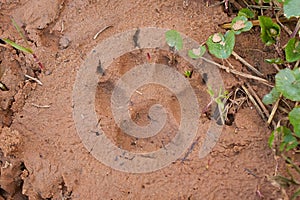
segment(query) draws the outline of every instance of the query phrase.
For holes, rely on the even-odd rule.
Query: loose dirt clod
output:
[[[13,155],[16,151],[17,153],[18,148],[22,141],[20,133],[16,130],[11,130],[11,129],[7,127],[3,127],[0,134],[0,148],[3,152],[5,157],[6,156]]]

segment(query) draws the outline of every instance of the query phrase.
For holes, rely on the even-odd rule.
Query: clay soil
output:
[[[244,102],[239,106],[235,105],[231,115],[231,119],[224,128],[217,144],[209,155],[202,159],[198,158],[199,142],[185,159],[179,159],[163,169],[150,173],[134,174],[117,171],[106,166],[93,157],[83,145],[77,133],[73,118],[72,92],[77,72],[89,52],[100,42],[114,34],[140,27],[156,27],[170,29],[175,29],[201,43],[205,42],[208,37],[217,31],[224,31],[218,25],[231,21],[231,17],[224,13],[222,5],[208,8],[203,1],[161,0],[48,0],[31,1],[27,0],[1,0],[0,5],[0,38],[8,38],[22,45],[26,45],[11,23],[11,15],[24,30],[30,46],[46,68],[46,73],[40,71],[32,56],[13,49],[0,46],[0,61],[1,83],[5,84],[9,90],[0,92],[0,199],[30,199],[35,200],[48,199],[194,199],[278,199],[283,197],[279,188],[272,185],[271,178],[275,170],[284,170],[284,165],[275,161],[273,153],[267,144],[270,131],[244,93],[239,90],[238,97]],[[176,100],[169,91],[156,85],[148,85],[140,90],[153,99],[144,100],[137,94],[132,97],[131,115],[137,124],[147,124],[147,111],[155,99],[175,114],[166,128],[152,141],[146,139],[137,141],[121,132],[111,124],[111,112],[106,110],[109,106],[109,98],[115,80],[134,65],[147,61],[146,51],[134,51],[115,60],[114,65],[99,82],[96,97],[96,110],[105,126],[104,130],[115,145],[131,151],[151,151],[161,148],[162,141],[167,144],[174,135],[165,136],[163,132],[175,130],[179,124],[180,111]],[[237,37],[235,50],[245,59],[267,76],[276,72],[264,62],[264,58],[275,54],[259,41],[259,29],[254,27],[253,31]],[[247,81],[261,97],[270,90],[267,86],[220,71],[224,81],[225,90],[236,92]],[[198,81],[204,78],[195,72],[189,80],[199,98],[204,100],[200,103],[201,111],[209,101],[205,86],[205,81]],[[157,59],[160,63],[169,64],[168,53],[150,51],[153,59]],[[252,73],[231,57],[230,62],[241,72]],[[181,74],[191,67],[182,63],[177,66]],[[202,113],[201,120],[204,129],[209,121],[209,117]],[[40,85],[24,76],[25,74],[38,78],[44,85]],[[95,33],[107,26],[111,26],[94,39]]]

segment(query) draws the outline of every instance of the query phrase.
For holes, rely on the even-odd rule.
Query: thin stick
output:
[[[282,155],[282,156],[287,162],[293,166],[296,171],[300,174],[300,168],[295,164],[294,163],[294,162],[283,154]]]
[[[279,73],[280,69],[277,64],[273,63],[272,65]]]
[[[259,105],[261,109],[262,109],[266,116],[267,117],[269,118],[270,114],[269,112],[261,100],[251,86],[251,85],[246,82],[246,86],[247,86],[250,92],[253,96]],[[275,128],[276,126],[276,125],[275,121],[272,121],[272,124]]]
[[[291,38],[295,37],[298,32],[300,28],[300,19],[299,19],[293,32],[291,35]]]
[[[36,82],[40,85],[43,85],[41,81],[36,78],[30,76],[26,74],[25,73],[25,77],[26,77]]]
[[[243,84],[242,86],[241,86],[244,91],[245,91],[249,98],[251,102],[252,102],[259,114],[262,118],[264,120],[266,120],[266,115],[265,117],[264,113],[259,106],[253,97],[248,90]]]
[[[114,26],[110,25],[108,26],[106,26],[99,31],[97,32],[93,38],[94,40],[97,39],[97,38],[99,35],[100,34],[107,29]]]
[[[290,22],[297,21],[297,18],[292,18],[288,20],[287,18],[279,18],[279,20],[281,23]],[[222,24],[221,27],[221,28],[226,29],[231,29],[231,23],[224,23],[226,24]],[[252,21],[253,26],[259,26],[259,20],[250,20],[251,23]],[[277,20],[273,18],[272,21],[276,23],[277,21]]]
[[[269,115],[270,115],[268,110],[267,110],[265,106],[261,100],[253,89],[250,84],[246,82],[246,86],[247,86],[249,90],[252,94],[258,103],[259,105],[262,109],[263,110],[267,117],[269,117]]]
[[[280,106],[278,106],[278,110],[279,110],[287,114],[290,112],[286,109]]]
[[[236,59],[240,61],[240,62],[246,66],[251,70],[257,75],[261,77],[263,77],[263,74],[255,68],[245,60],[236,53],[237,52],[232,51],[232,54],[235,58]]]
[[[50,108],[50,105],[39,105],[32,103],[31,105],[38,108]]]
[[[280,99],[281,101],[282,93],[279,98],[274,105],[270,115],[268,119],[267,124],[270,124],[273,119],[279,105]]]
[[[279,19],[279,11],[276,15],[276,20],[279,25],[290,35],[292,35],[292,32],[287,26],[283,25]]]
[[[3,47],[7,49],[8,48],[9,48],[7,45],[3,44],[0,43],[0,47]]]
[[[231,73],[236,75],[241,76],[245,78],[256,80],[270,87],[275,87],[272,85],[265,79],[255,76],[241,72],[238,71],[225,66],[210,60],[204,57],[201,57],[203,60],[209,63],[217,66],[221,69],[225,70],[226,72]]]

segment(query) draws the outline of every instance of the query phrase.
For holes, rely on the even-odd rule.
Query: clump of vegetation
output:
[[[237,15],[230,24],[226,24],[222,27],[229,29],[224,33],[215,33],[211,35],[203,45],[188,51],[188,55],[193,59],[201,59],[214,64],[222,69],[239,76],[257,80],[267,85],[271,84],[261,77],[262,74],[241,58],[234,51],[235,41],[235,37],[250,30],[254,24],[260,26],[261,33],[260,36],[262,42],[267,46],[273,46],[278,53],[278,58],[273,58],[265,59],[266,62],[275,66],[278,71],[275,77],[275,85],[272,90],[261,99],[257,100],[267,105],[273,105],[271,114],[267,113],[269,125],[273,121],[273,130],[269,139],[269,146],[287,162],[288,173],[291,177],[286,177],[278,175],[275,176],[274,180],[280,180],[277,184],[284,185],[293,185],[299,188],[292,194],[291,199],[297,199],[300,195],[300,181],[295,180],[294,176],[290,172],[289,167],[300,176],[300,167],[295,162],[300,163],[288,156],[299,152],[300,140],[300,70],[299,66],[300,60],[300,0],[255,0],[256,5],[250,5],[246,8],[241,9]],[[224,66],[223,64],[219,64],[208,60],[203,56],[208,48],[209,53],[231,65],[227,59],[232,55],[253,71],[258,77],[242,73]],[[212,98],[220,107],[220,113],[224,113],[224,99],[228,98],[227,93],[220,92],[216,98],[213,91],[209,87],[208,92]],[[286,115],[282,117],[276,124],[273,120],[277,109],[280,102],[287,104]],[[297,19],[296,27],[292,30],[282,24],[279,16],[282,12],[285,18],[284,22]],[[277,17],[277,19],[262,15],[262,11],[258,17],[255,9],[263,9],[268,8],[273,11]],[[288,32],[290,39],[285,45],[281,46],[279,42],[282,32],[281,28]],[[180,34],[171,29],[172,34],[176,33],[177,40]],[[166,41],[170,39],[169,34],[166,34]],[[257,17],[258,20],[251,20]],[[225,5],[229,2],[225,0]],[[178,42],[182,46],[182,42]]]
[[[26,47],[22,46],[7,38],[0,38],[3,41],[7,44],[20,51],[28,54],[32,55],[33,58],[38,65],[41,71],[44,71],[45,69],[45,68],[41,62],[39,61],[37,56],[34,52],[30,47]],[[12,18],[11,18],[13,26],[15,27],[19,34],[22,38],[26,44],[28,46],[29,46],[28,42],[23,33],[21,29],[17,24],[15,20]]]

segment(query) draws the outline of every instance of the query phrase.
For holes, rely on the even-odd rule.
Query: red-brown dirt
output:
[[[231,20],[223,11],[221,6],[209,8],[201,1],[188,1],[189,5],[184,6],[182,0],[151,0],[147,1],[97,0],[70,0],[10,1],[0,1],[0,38],[8,38],[21,44],[26,45],[10,21],[11,15],[24,30],[30,46],[46,68],[48,73],[40,73],[37,65],[31,56],[14,49],[0,46],[0,62],[1,82],[7,86],[10,91],[0,91],[0,124],[2,128],[0,134],[0,199],[29,199],[33,200],[50,199],[261,199],[263,194],[265,199],[281,199],[280,189],[272,185],[270,179],[276,167],[282,170],[283,165],[277,163],[272,152],[267,143],[270,131],[258,114],[250,101],[246,100],[235,115],[231,126],[225,126],[217,144],[209,155],[202,159],[198,158],[199,142],[184,161],[179,159],[163,169],[150,173],[134,174],[117,171],[103,164],[93,157],[83,145],[75,127],[73,116],[72,92],[77,72],[88,54],[98,43],[115,34],[138,27],[152,27],[175,29],[202,44],[208,37],[217,31],[223,31],[218,25]],[[109,96],[111,92],[111,83],[134,65],[148,59],[143,53],[136,51],[115,60],[114,67],[98,84],[96,110],[106,127],[105,131],[114,144],[131,151],[151,151],[161,147],[160,142],[169,142],[172,134],[167,137],[161,133],[153,142],[147,139],[136,141],[118,130],[111,121],[111,110],[106,110],[109,106]],[[131,114],[137,124],[147,124],[147,112],[154,98],[174,112],[174,116],[166,129],[173,130],[179,122],[180,112],[176,100],[169,91],[155,85],[150,85],[141,89],[145,95],[151,96],[152,100],[141,99],[137,94],[133,96]],[[255,31],[237,37],[236,51],[265,74],[273,74],[272,69],[265,64],[262,55],[272,55],[257,38],[259,33]],[[201,110],[210,101],[204,84],[200,81],[201,75],[195,73],[189,81],[197,90],[196,95],[204,99],[200,104]],[[248,80],[221,71],[226,90],[232,91]],[[261,97],[270,89],[255,81],[248,81]],[[200,120],[203,125],[199,133],[207,128],[209,120],[206,116],[202,115]],[[239,70],[252,73],[232,58],[231,63]],[[24,74],[39,78],[43,86],[27,79]],[[160,56],[167,52],[151,53],[161,62],[169,63]],[[190,67],[181,63],[178,68],[181,73]],[[95,34],[106,26],[112,26],[101,33],[94,39]]]

